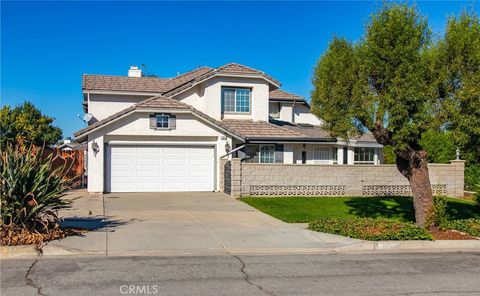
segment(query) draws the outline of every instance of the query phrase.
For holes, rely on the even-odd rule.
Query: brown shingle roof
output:
[[[97,90],[120,91],[130,91],[141,92],[162,93],[171,89],[171,83],[170,79],[157,78],[153,77],[135,77],[117,76],[95,75],[84,74],[83,79],[82,90]]]
[[[319,126],[308,124],[303,124],[293,123],[282,121],[274,120],[269,121],[274,125],[299,133],[310,139],[317,139],[321,140],[330,139],[337,140],[330,137],[329,132],[323,129]]]
[[[259,75],[264,77],[278,85],[280,85],[280,82],[276,80],[272,77],[266,74],[265,72],[236,63],[230,63],[223,66],[217,68],[216,71],[217,73],[238,74],[248,74]]]
[[[211,68],[205,67],[201,67],[201,68],[193,70],[173,78],[141,77],[116,76],[102,75],[93,75],[87,74],[83,75],[82,90],[100,90],[123,91],[145,92],[156,93],[164,93],[182,85],[195,78],[202,75],[211,70]]]
[[[191,106],[169,97],[161,96],[157,96],[145,100],[140,102],[135,105],[136,108],[141,108],[146,109],[150,108],[167,109],[186,110],[190,110]]]
[[[267,122],[260,121],[244,120],[240,120],[226,119],[221,121],[221,124],[226,127],[233,131],[237,134],[244,138],[303,138],[303,135],[294,131],[291,131]]]
[[[285,91],[280,89],[275,89],[277,90],[270,91],[269,95],[269,99],[271,100],[280,101],[304,101],[306,100],[302,97]]]
[[[197,82],[202,81],[216,74],[246,74],[262,76],[280,86],[279,82],[263,72],[246,66],[234,63],[232,63],[213,69],[209,67],[202,67],[172,78],[140,77],[115,76],[103,75],[95,75],[87,74],[83,75],[82,90],[124,91],[143,92],[158,93],[170,96],[190,87]]]

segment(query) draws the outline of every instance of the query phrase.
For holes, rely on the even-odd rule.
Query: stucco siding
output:
[[[295,123],[305,123],[315,125],[321,125],[322,121],[313,114],[312,114],[307,106],[302,104],[296,104],[295,107],[294,117],[293,119]]]
[[[178,95],[174,97],[182,102],[189,104],[206,114],[218,120],[222,120],[222,110],[221,87],[243,87],[252,89],[251,96],[251,104],[250,113],[246,114],[224,114],[223,118],[228,119],[248,119],[268,121],[269,93],[269,86],[266,80],[254,78],[228,77],[215,77],[198,85],[192,89]]]
[[[90,94],[88,101],[88,112],[93,114],[94,119],[91,123],[101,120],[109,116],[125,109],[152,96],[117,95],[95,94]]]

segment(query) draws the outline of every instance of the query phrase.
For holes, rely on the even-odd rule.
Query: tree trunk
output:
[[[409,149],[405,151],[395,151],[397,168],[408,180],[411,187],[415,212],[416,225],[423,228],[430,228],[434,221],[433,195],[429,178],[427,162],[427,153],[423,150],[417,151]]]

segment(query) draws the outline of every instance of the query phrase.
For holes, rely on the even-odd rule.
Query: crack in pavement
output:
[[[246,273],[245,269],[246,265],[242,259],[238,256],[236,255],[232,255],[233,257],[239,261],[242,265],[240,269],[240,271],[242,274],[245,281],[250,285],[256,287],[261,291],[268,295],[275,296],[277,296],[275,294],[265,289],[260,285],[255,283],[251,280],[249,275]]]
[[[39,249],[38,252],[38,254],[36,258],[33,262],[28,269],[26,274],[24,278],[25,279],[25,283],[27,286],[31,286],[33,288],[37,290],[37,294],[40,295],[45,296],[47,295],[42,292],[42,288],[41,286],[37,286],[29,276],[30,276],[33,269],[38,262],[43,253],[41,249]]]

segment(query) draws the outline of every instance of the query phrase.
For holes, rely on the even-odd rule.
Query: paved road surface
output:
[[[40,259],[32,266],[33,260],[1,260],[1,295],[39,295],[82,295],[277,295],[480,295],[480,253],[438,253],[436,254],[379,254],[335,255],[273,255],[251,256],[167,257],[79,257]]]

